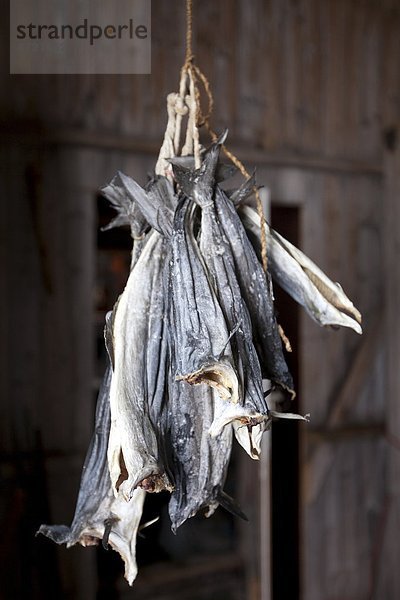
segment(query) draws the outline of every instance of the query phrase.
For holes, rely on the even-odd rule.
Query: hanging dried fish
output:
[[[215,416],[216,406],[220,401],[218,394],[214,389],[204,384],[193,386],[184,381],[176,381],[172,374],[176,371],[174,359],[171,355],[171,367],[169,379],[168,420],[168,436],[170,445],[171,465],[174,481],[174,487],[169,504],[169,512],[173,532],[187,519],[193,516],[204,507],[208,509],[207,517],[211,515],[223,498],[223,490],[230,458],[232,442],[232,431],[230,427],[224,428],[220,435],[213,438],[208,434]]]
[[[111,479],[115,493],[121,492],[127,500],[130,496],[138,485],[147,491],[158,491],[171,488],[157,441],[157,432],[149,414],[149,405],[153,402],[152,393],[162,394],[164,383],[163,361],[160,357],[161,342],[160,329],[164,316],[164,308],[162,277],[165,254],[164,238],[154,231],[150,236],[135,266],[131,272],[126,286],[113,311],[111,336],[112,340],[112,350],[115,362],[110,394],[111,416],[111,427],[108,452],[108,457]],[[157,368],[151,370],[145,367],[149,364]]]
[[[106,320],[105,341],[111,364],[106,373],[98,400],[95,431],[84,465],[75,514],[71,527],[42,525],[39,531],[58,543],[90,545],[111,543],[125,561],[125,575],[131,585],[137,573],[135,554],[136,538],[146,492],[170,491],[169,512],[173,531],[203,508],[210,516],[219,504],[245,519],[240,507],[223,491],[232,445],[232,431],[252,459],[260,456],[261,436],[275,418],[308,419],[299,415],[269,411],[263,386],[263,376],[293,395],[293,382],[286,363],[274,311],[272,284],[269,271],[265,273],[257,256],[261,244],[259,218],[248,203],[255,186],[254,174],[237,189],[225,193],[218,183],[233,174],[236,168],[219,162],[219,151],[226,135],[204,152],[199,145],[198,119],[201,112],[196,81],[207,81],[199,69],[193,67],[190,36],[188,36],[187,59],[181,73],[180,93],[168,95],[168,123],[156,170],[158,174],[143,187],[121,172],[102,190],[118,213],[107,228],[129,224],[133,241],[131,268],[125,288]],[[275,280],[304,307],[319,324],[347,325],[361,334],[361,316],[337,284],[333,284],[303,253],[266,225],[270,269]],[[171,158],[172,167],[167,165],[168,153],[176,154],[181,144],[182,116],[188,115],[186,138],[181,153],[195,155]]]
[[[267,239],[268,256],[272,277],[290,296],[306,309],[307,313],[319,324],[323,326],[329,325],[349,327],[361,335],[361,315],[343,291],[339,284],[333,282],[303,253],[265,223],[265,231]],[[260,246],[260,223],[259,218],[255,210],[248,206],[241,206],[239,213],[246,228],[255,234],[256,243]]]
[[[178,166],[174,165],[174,173],[179,185],[201,208],[201,221],[200,248],[229,331],[234,332],[231,338],[231,344],[236,371],[239,379],[239,403],[232,405],[225,402],[221,405],[211,429],[214,436],[230,422],[236,422],[235,432],[239,442],[247,449],[252,457],[258,457],[259,445],[252,440],[252,428],[268,420],[268,409],[263,392],[261,370],[256,351],[252,341],[252,330],[250,316],[242,297],[240,287],[236,277],[234,260],[230,246],[222,232],[214,204],[215,171],[219,154],[220,144],[214,144],[206,154],[201,168],[197,171],[184,171]],[[250,437],[249,442],[244,438]]]
[[[127,191],[135,198],[149,223],[170,240],[170,259],[172,264],[168,276],[169,312],[169,329],[174,337],[177,356],[177,368],[176,377],[192,384],[206,383],[217,390],[222,397],[229,398],[234,402],[238,402],[238,382],[233,366],[228,332],[222,311],[211,285],[198,247],[193,232],[193,204],[185,197],[181,198],[173,216],[172,210],[168,208],[162,195],[143,190],[136,182],[121,173],[120,177]],[[157,181],[168,181],[160,176]]]
[[[177,353],[177,378],[193,384],[204,383],[216,388],[221,397],[229,400],[234,403],[238,402],[238,382],[230,345],[228,329],[219,303],[210,283],[205,266],[193,234],[192,221],[193,204],[184,196],[176,209],[172,239],[172,267],[170,283],[170,328],[174,329],[175,346]]]
[[[259,356],[264,375],[271,380],[294,395],[292,378],[290,374],[284,357],[276,320],[269,273],[264,272],[233,204],[220,187],[216,185],[215,194],[215,205],[222,230],[230,245],[235,264],[235,268],[242,295],[249,310],[252,322],[254,340]]]
[[[237,168],[232,164],[226,164],[218,161],[215,169],[215,173],[214,177],[216,182],[219,183],[224,181],[234,176],[237,172]],[[174,166],[178,167],[181,171],[185,170],[189,171],[193,171],[195,168],[195,161],[193,156],[180,156],[169,159],[169,162]],[[202,160],[206,156],[207,150],[202,151]]]
[[[176,358],[177,354],[182,355],[182,347],[176,339],[176,319],[170,325],[168,339],[169,369],[168,380],[168,397],[162,404],[162,411],[158,406],[157,411],[163,415],[159,427],[163,432],[166,453],[171,459],[170,469],[174,486],[169,506],[172,527],[174,531],[187,519],[203,508],[208,507],[208,514],[212,513],[220,501],[226,505],[226,497],[222,491],[230,456],[232,435],[230,428],[226,428],[215,440],[209,436],[209,429],[215,416],[215,405],[218,400],[218,394],[208,385],[202,384],[193,386],[182,380],[177,381],[176,374],[179,370]],[[174,233],[173,212],[167,209],[177,203],[170,184],[163,176],[156,179],[151,190],[144,190],[132,179],[120,173],[121,180],[128,194],[136,199],[151,225],[170,242],[170,260],[164,262],[164,282],[166,294],[174,294],[171,290],[171,278],[175,268],[170,271],[169,264],[173,262]],[[182,310],[179,306],[185,302],[185,298],[175,292],[174,301],[179,303],[178,312]],[[224,329],[225,343],[228,335]],[[189,282],[192,277],[189,271]]]
[[[145,492],[136,489],[129,503],[120,497],[115,498],[112,489],[107,462],[107,447],[111,421],[109,404],[112,369],[108,366],[99,393],[96,407],[95,430],[87,454],[83,468],[75,514],[71,527],[60,525],[51,526],[42,525],[38,532],[48,537],[58,544],[65,544],[70,547],[78,543],[84,546],[97,545],[101,540],[105,547],[109,543],[113,549],[119,553],[125,564],[125,577],[131,585],[137,574],[136,556],[136,536],[141,518]]]

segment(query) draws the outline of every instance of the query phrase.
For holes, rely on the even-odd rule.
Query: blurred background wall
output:
[[[364,316],[364,335],[360,338],[351,331],[325,331],[283,300],[282,321],[297,342],[294,362],[299,392],[299,411],[311,413],[311,424],[290,429],[296,444],[277,433],[273,462],[272,503],[272,547],[273,599],[335,600],[400,599],[400,489],[400,414],[399,230],[400,6],[397,0],[194,0],[195,58],[209,79],[215,96],[214,129],[229,128],[229,145],[271,192],[272,220],[335,281],[339,281]],[[81,466],[90,436],[101,361],[96,345],[104,307],[104,289],[122,290],[125,241],[106,242],[96,233],[102,214],[97,192],[120,168],[143,184],[154,165],[166,123],[166,94],[177,89],[184,53],[185,11],[184,0],[152,0],[152,74],[147,76],[8,76],[8,3],[3,0],[0,109],[2,202],[0,224],[1,289],[0,300],[1,353],[0,480],[0,547],[4,598],[68,597],[210,598],[254,600],[268,597],[261,575],[270,552],[260,549],[260,523],[269,522],[269,511],[258,467],[238,459],[234,474],[244,510],[254,516],[251,526],[222,523],[231,542],[206,552],[213,559],[173,571],[171,554],[183,561],[176,549],[160,557],[164,570],[148,565],[148,574],[131,593],[120,581],[119,568],[104,564],[94,549],[57,549],[49,541],[32,537],[41,522],[71,523]]]

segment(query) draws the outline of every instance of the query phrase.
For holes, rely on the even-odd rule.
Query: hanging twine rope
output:
[[[163,143],[160,152],[156,167],[156,173],[164,175],[173,180],[172,170],[168,159],[181,154],[182,156],[194,155],[195,168],[199,168],[201,164],[201,147],[199,139],[199,128],[204,126],[214,142],[219,138],[210,125],[210,119],[213,111],[214,101],[210,84],[207,78],[198,66],[194,64],[193,41],[193,0],[186,0],[186,42],[185,61],[182,67],[178,94],[169,94],[167,100],[168,121]],[[264,272],[267,273],[268,265],[266,229],[266,222],[262,202],[258,188],[253,188],[260,224],[261,259]],[[241,173],[247,179],[251,176],[242,163],[223,143],[222,145],[223,152]],[[290,342],[279,324],[279,334],[288,353],[292,351]],[[207,112],[204,114],[201,107],[201,101],[200,84],[208,100]],[[183,117],[187,117],[187,124],[185,142],[180,150]]]
[[[198,66],[193,64],[194,56],[192,47],[193,37],[193,0],[186,0],[186,53],[185,62],[182,71],[190,73],[191,79],[194,83],[195,91],[195,99],[197,107],[196,121],[197,129],[204,125],[214,142],[218,139],[216,134],[212,129],[209,122],[213,110],[214,102],[210,84],[207,78]],[[256,200],[258,214],[260,219],[261,239],[261,255],[263,268],[266,273],[268,265],[266,232],[264,226],[265,220],[261,198],[258,189],[254,186],[254,192]],[[248,179],[250,175],[240,160],[224,145],[221,146],[225,154],[242,174],[244,178]],[[206,114],[202,114],[200,96],[199,83],[201,83],[208,100],[208,109]]]

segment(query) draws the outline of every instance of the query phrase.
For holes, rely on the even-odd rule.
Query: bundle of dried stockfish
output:
[[[293,383],[285,359],[274,310],[271,276],[321,325],[343,325],[361,333],[361,316],[339,286],[333,283],[299,250],[265,224],[270,272],[265,273],[259,260],[261,232],[259,218],[250,201],[255,185],[254,177],[229,194],[220,187],[221,179],[233,172],[219,161],[221,140],[203,153],[201,167],[196,169],[194,158],[189,156],[172,159],[168,175],[157,175],[143,188],[121,172],[102,190],[119,214],[108,227],[130,225],[133,242],[131,271],[125,288],[106,320],[105,340],[110,362],[99,394],[95,430],[83,470],[75,516],[71,527],[43,525],[39,531],[58,543],[92,545],[101,540],[119,552],[125,563],[125,575],[130,584],[136,576],[135,546],[146,492],[170,491],[169,511],[173,531],[203,508],[210,516],[219,504],[242,517],[241,509],[223,490],[234,436],[253,459],[259,458],[261,437],[273,418],[306,419],[298,415],[269,411],[263,379],[293,396]]]

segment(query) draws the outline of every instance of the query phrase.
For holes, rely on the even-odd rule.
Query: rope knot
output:
[[[177,114],[184,116],[188,113],[188,107],[184,100],[183,100],[179,94],[177,94],[174,107]]]

